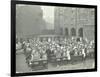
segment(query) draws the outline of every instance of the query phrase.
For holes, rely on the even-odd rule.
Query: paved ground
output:
[[[25,61],[25,57],[24,54],[19,54],[17,55],[16,56],[16,71],[19,72],[25,72],[30,71],[30,69],[27,65]]]
[[[79,62],[75,64],[76,63],[72,64],[68,64],[61,66],[53,67],[49,62],[48,67],[48,69],[41,70],[35,71],[31,71],[31,68],[29,68],[25,61],[25,57],[24,54],[17,54],[16,57],[16,72],[20,72],[18,73],[23,72],[33,72],[46,71],[50,71],[63,70],[68,70],[81,69],[88,69],[86,68],[90,69],[88,68],[94,68],[94,59],[89,59],[83,62],[80,62],[79,64]]]

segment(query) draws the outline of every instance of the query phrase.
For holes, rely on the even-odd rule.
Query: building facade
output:
[[[57,34],[69,36],[74,36],[86,38],[90,40],[94,40],[94,36],[95,22],[95,9],[89,8],[79,8],[65,7],[57,7],[55,8],[54,23],[55,33]]]

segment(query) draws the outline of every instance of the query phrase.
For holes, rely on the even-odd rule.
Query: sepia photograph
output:
[[[95,8],[91,7],[92,8],[80,7],[72,7],[65,5],[67,6],[52,6],[42,5],[34,4],[36,5],[22,4],[16,4],[16,13],[15,17],[16,33],[16,45],[15,58],[16,64],[15,69],[16,67],[16,73],[28,73],[32,72],[33,74],[36,72],[42,72],[57,71],[61,71],[68,70],[66,71],[74,70],[95,69],[96,65],[95,63],[96,51],[95,46],[96,42],[95,35],[95,26],[96,28],[95,15],[96,11]]]

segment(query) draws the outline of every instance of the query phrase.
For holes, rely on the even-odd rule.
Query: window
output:
[[[65,28],[65,35],[68,36],[69,35],[68,30],[68,28]]]
[[[78,31],[79,37],[83,37],[83,28],[80,28]]]
[[[76,30],[77,29],[73,28],[71,30],[71,36],[76,36]]]

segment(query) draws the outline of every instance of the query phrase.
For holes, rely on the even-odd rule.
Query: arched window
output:
[[[76,36],[76,30],[77,29],[73,28],[71,30],[71,36]]]
[[[65,28],[65,35],[68,36],[69,35],[68,28]]]
[[[78,33],[79,37],[83,37],[83,28],[80,28],[78,31]]]

